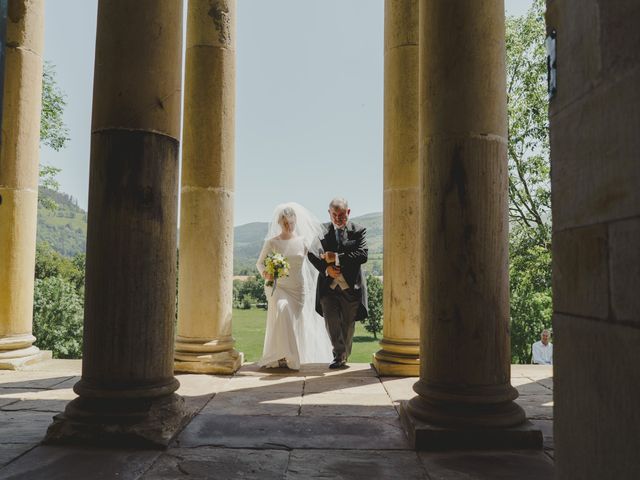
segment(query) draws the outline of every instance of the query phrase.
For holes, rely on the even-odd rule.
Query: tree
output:
[[[80,358],[82,354],[83,314],[83,302],[72,283],[59,276],[54,276],[36,280],[34,299],[34,316],[33,331],[36,338],[36,344],[39,348],[52,351],[54,358]]]
[[[542,329],[551,326],[551,227],[549,141],[548,132],[548,101],[546,87],[546,70],[544,0],[534,0],[530,9],[524,16],[508,18],[506,24],[507,88],[509,123],[508,155],[509,159],[510,273],[512,362],[517,363],[527,363],[530,359],[530,348]]]
[[[84,284],[84,254],[76,255],[73,260],[63,256],[57,252],[46,242],[39,242],[36,247],[35,278],[41,280],[52,277],[60,277],[72,283],[79,290]]]
[[[264,289],[264,280],[258,273],[256,275],[245,280],[240,280],[238,279],[233,281],[233,303],[236,308],[250,308],[251,304],[266,304],[267,300]]]
[[[371,275],[367,275],[366,279],[368,296],[368,316],[364,322],[365,329],[371,333],[377,339],[377,333],[382,332],[383,318],[383,284],[379,277]]]
[[[42,103],[42,109],[40,127],[40,139],[41,143],[59,152],[63,148],[64,148],[69,140],[68,131],[63,119],[64,109],[66,106],[66,96],[57,84],[55,76],[55,66],[49,62],[45,62],[43,68]]]
[[[58,151],[65,147],[69,140],[68,131],[63,119],[64,108],[66,107],[66,97],[55,81],[55,66],[49,62],[45,62],[43,68],[42,103],[42,110],[40,122],[40,143]],[[60,172],[59,168],[48,165],[40,165],[40,186],[56,191],[60,188],[56,176]],[[39,197],[39,204],[50,210],[55,210],[57,204],[52,198]]]

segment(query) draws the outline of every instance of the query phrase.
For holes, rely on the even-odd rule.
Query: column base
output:
[[[235,373],[242,365],[244,358],[243,353],[232,350],[203,354],[175,352],[174,372],[179,373],[199,373],[229,375]]]
[[[184,407],[184,399],[175,393],[164,397],[152,399],[138,399],[134,400],[77,398],[68,404],[64,413],[54,416],[54,421],[49,427],[43,443],[51,445],[68,444],[108,447],[141,448],[166,448],[175,435],[179,433],[192,416]]]
[[[411,409],[408,401],[402,401],[400,407],[400,416],[402,424],[411,444],[415,450],[424,451],[514,449],[542,449],[543,443],[543,436],[541,430],[535,427],[527,420],[515,427],[495,428],[484,428],[471,426],[467,427],[460,425],[454,427],[438,426],[429,423],[415,416]]]
[[[20,370],[25,369],[38,363],[52,359],[52,351],[43,351],[32,346],[26,354],[14,357],[4,357],[10,353],[5,351],[0,357],[0,370]]]
[[[420,376],[420,361],[418,356],[408,356],[394,355],[384,350],[380,350],[374,354],[372,364],[379,376],[415,377]]]

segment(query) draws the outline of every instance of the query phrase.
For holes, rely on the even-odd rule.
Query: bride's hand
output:
[[[273,275],[269,274],[270,273],[263,272],[262,276],[263,276],[264,279],[268,281],[272,281],[274,279]]]

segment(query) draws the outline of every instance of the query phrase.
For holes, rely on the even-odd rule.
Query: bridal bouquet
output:
[[[273,280],[269,280],[264,284],[267,286],[272,286],[272,295],[276,288],[278,278],[282,278],[288,276],[289,272],[289,261],[280,253],[273,252],[267,256],[264,261],[265,268],[265,272],[273,276]]]

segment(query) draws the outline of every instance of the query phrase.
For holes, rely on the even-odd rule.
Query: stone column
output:
[[[514,401],[518,394],[510,383],[510,340],[509,336],[507,142],[504,5],[502,0],[475,2],[443,0],[423,0],[420,5],[420,151],[422,192],[421,199],[422,283],[421,363],[420,379],[413,387],[418,395],[402,406],[402,417],[409,435],[420,449],[510,447],[541,446],[541,433],[524,427],[525,413]]]
[[[384,137],[384,313],[383,338],[380,342],[381,349],[374,354],[373,365],[380,375],[399,376],[419,376],[420,279],[419,246],[417,242],[419,215],[418,112],[418,19],[418,0],[385,0]]]
[[[32,322],[39,169],[39,152],[42,76],[42,53],[44,45],[44,0],[17,0],[9,2],[5,56],[2,130],[0,141],[0,273],[2,280],[0,291],[0,369],[16,369],[46,358],[51,358],[50,352],[42,352],[33,345]]]
[[[182,18],[183,1],[179,0],[100,0],[98,10],[93,107],[87,246],[84,346],[82,378],[73,388],[80,397],[69,403],[64,413],[56,417],[47,434],[46,441],[128,445],[166,445],[186,420],[182,398],[174,393],[179,385],[173,374],[173,353],[176,287],[176,254],[179,132],[181,107]]]
[[[185,87],[185,105],[180,228],[178,335],[176,339],[175,371],[229,374],[239,369],[243,358],[234,348],[232,332],[234,155],[235,88],[235,0],[189,0],[188,12]]]

